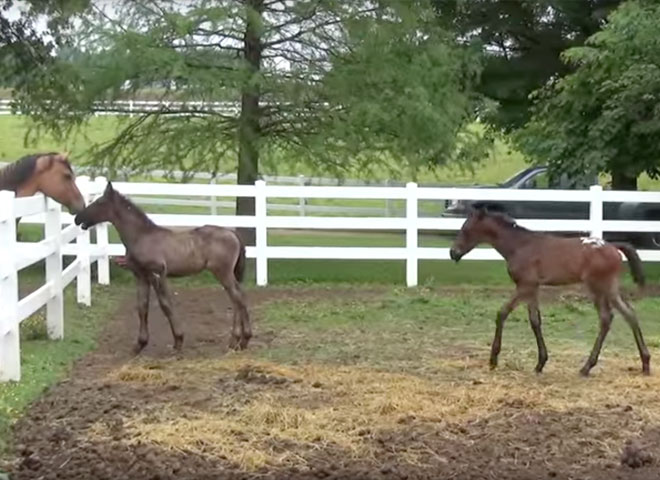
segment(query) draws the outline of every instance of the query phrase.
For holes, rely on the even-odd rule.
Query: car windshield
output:
[[[528,168],[523,170],[522,170],[517,173],[513,176],[503,182],[499,183],[498,185],[502,187],[510,187],[514,185],[521,179],[529,173],[534,168]]]

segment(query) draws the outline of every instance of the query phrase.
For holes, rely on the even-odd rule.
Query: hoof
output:
[[[541,374],[543,370],[543,366],[541,366],[537,365],[534,370],[536,374]]]
[[[585,378],[589,376],[590,370],[591,369],[586,368],[582,368],[579,372],[581,376]]]
[[[139,341],[134,345],[133,349],[133,353],[136,355],[140,354],[142,351],[146,346],[148,342],[146,341]]]
[[[642,370],[642,374],[646,376],[650,376],[651,372],[650,373],[650,368],[647,364],[646,366],[644,366]]]
[[[250,342],[251,337],[252,339],[252,334],[248,335],[246,334],[241,337],[238,343],[238,348],[241,350],[245,350]]]
[[[498,363],[497,359],[491,359],[489,363],[489,366],[490,370],[494,370],[497,368],[498,364]]]
[[[229,349],[235,351],[237,351],[241,349],[240,346],[240,339],[236,337],[232,337],[229,342]]]
[[[179,335],[181,336],[176,336],[174,341],[174,345],[173,347],[175,351],[179,351],[182,349],[183,341],[184,338],[183,335]]]

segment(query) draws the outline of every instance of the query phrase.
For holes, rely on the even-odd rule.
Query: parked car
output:
[[[488,201],[488,203],[517,219],[589,219],[589,204],[584,202],[522,201]],[[587,176],[575,179],[570,179],[565,175],[556,180],[552,180],[546,166],[536,166],[524,169],[502,183],[494,185],[478,185],[474,188],[548,189],[587,189],[598,182],[597,177],[591,177]],[[660,204],[628,202],[605,202],[603,206],[603,217],[607,220],[660,220]],[[627,241],[639,248],[660,248],[660,233],[612,232],[605,232],[605,239],[613,241]],[[443,215],[449,217],[464,217],[474,200],[447,200]]]

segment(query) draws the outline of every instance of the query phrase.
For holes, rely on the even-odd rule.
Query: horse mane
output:
[[[114,196],[120,205],[124,210],[128,212],[135,218],[140,220],[146,224],[150,226],[157,226],[146,214],[141,208],[127,197],[120,193],[115,190],[114,192]]]
[[[505,228],[532,233],[532,231],[518,224],[516,220],[507,213],[503,208],[498,205],[494,205],[478,202],[473,205],[473,207],[484,212],[485,215],[496,221],[497,224]]]
[[[500,225],[507,228],[514,229],[520,231],[531,232],[530,230],[518,224],[514,218],[503,212],[485,212],[489,217],[493,219]]]
[[[49,152],[47,153],[39,153],[25,156],[7,166],[0,170],[0,190],[10,190],[14,191],[28,180],[33,175],[39,158],[46,156],[51,156],[60,155],[56,152]],[[73,172],[72,168],[68,160],[63,160],[69,171]]]

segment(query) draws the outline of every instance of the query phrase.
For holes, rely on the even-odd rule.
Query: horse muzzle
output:
[[[89,224],[85,222],[80,217],[80,215],[76,215],[74,219],[74,223],[78,226],[80,226],[83,230],[87,230],[89,228]]]
[[[450,251],[450,257],[453,261],[458,262],[462,257],[464,255],[454,248],[451,248]]]
[[[84,198],[80,195],[72,201],[66,204],[67,208],[72,215],[76,215],[82,212],[86,208],[86,204]]]

